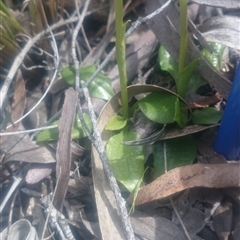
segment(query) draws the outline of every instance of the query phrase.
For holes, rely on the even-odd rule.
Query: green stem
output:
[[[115,14],[116,14],[115,18],[116,38],[116,55],[119,72],[120,83],[121,91],[121,98],[123,109],[123,117],[126,119],[130,118],[129,117],[128,95],[127,88],[127,83],[126,62],[126,55],[125,34],[125,25],[123,22],[123,4],[122,0],[115,0]]]
[[[188,41],[188,28],[187,9],[187,0],[180,0],[180,46],[179,61],[178,72],[178,76],[179,78],[180,74],[182,71],[186,66],[187,47]]]

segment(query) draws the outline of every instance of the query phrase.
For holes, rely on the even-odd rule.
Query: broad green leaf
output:
[[[144,171],[144,157],[143,146],[127,146],[122,144],[122,141],[134,140],[138,140],[139,136],[135,132],[129,131],[125,128],[119,133],[111,137],[108,142],[106,148],[106,152],[113,172],[117,180],[125,186],[128,190],[130,192],[134,191],[141,178]]]
[[[217,110],[216,108],[212,107],[207,107],[209,108],[200,109],[202,110],[196,109],[194,112],[193,110],[192,119],[193,124],[216,124],[221,120],[223,113],[223,112]]]
[[[146,97],[142,99],[138,102],[140,110],[141,110],[146,117],[155,122],[163,124],[172,123],[175,121],[175,105],[177,98],[178,97],[174,95],[167,92],[161,92],[157,93],[155,92],[146,96]]]
[[[178,123],[179,127],[183,128],[187,123],[188,121],[188,112],[186,108],[180,100],[179,98],[176,98],[175,105],[175,113],[174,120]]]
[[[53,128],[51,129],[47,129],[43,131],[42,131],[37,135],[36,142],[38,143],[42,142],[46,142],[57,141],[58,139],[59,132],[58,128]],[[78,117],[76,117],[74,123],[74,124],[71,135],[72,139],[79,139],[85,137],[86,135],[82,128],[80,121]],[[92,129],[89,115],[88,115],[84,113],[83,116],[87,125],[90,130]],[[51,124],[53,125],[58,125],[59,121],[56,121]]]
[[[109,100],[114,94],[113,88],[112,88],[111,84],[111,80],[106,76],[102,74],[98,74],[97,76],[92,82],[89,86],[88,89],[91,97],[100,98],[100,99]],[[75,78],[74,79],[75,73],[75,71],[73,67],[69,66],[69,67],[64,68],[61,73],[61,74],[63,78],[69,85],[73,86]],[[87,82],[88,79],[93,75],[96,70],[95,66],[92,65],[84,68],[80,68],[80,76],[81,80]]]
[[[186,91],[193,93],[195,93],[200,87],[208,84],[208,83],[202,76],[195,74],[193,74],[191,78],[188,86],[188,90]]]
[[[116,115],[112,117],[109,121],[105,128],[107,130],[119,130],[123,129],[126,125],[127,123],[127,119],[123,118],[122,116]]]
[[[166,163],[167,168],[166,170],[168,171],[172,169],[177,167],[191,164],[193,162],[197,155],[197,145],[195,140],[190,134],[189,136],[185,136],[180,138],[171,139],[163,141],[157,142],[154,146],[153,152],[154,164],[153,162],[154,168],[154,179],[165,173],[165,165],[164,160]]]
[[[193,74],[193,72],[199,64],[200,62],[200,60],[199,59],[195,59],[187,66],[183,69],[178,78],[176,82],[177,92],[182,98],[186,98],[185,97],[188,87],[190,80]]]
[[[204,49],[201,51],[203,56],[207,59],[207,61],[211,63],[213,67],[214,66],[219,72],[221,69],[221,63],[224,51],[226,48],[226,46],[219,43],[210,42],[209,44],[212,48],[213,49],[213,53],[211,53],[206,49]]]
[[[177,79],[178,71],[178,67],[176,63],[172,60],[170,55],[162,45],[161,45],[158,52],[158,56],[160,68],[164,71],[166,71],[170,73],[172,77],[176,80]]]

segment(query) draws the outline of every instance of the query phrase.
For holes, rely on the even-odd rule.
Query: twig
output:
[[[128,240],[134,240],[135,238],[133,230],[128,213],[126,207],[125,200],[121,197],[121,192],[117,183],[116,179],[113,174],[106,155],[100,134],[97,127],[97,121],[93,107],[91,101],[87,87],[86,87],[84,82],[81,82],[83,93],[87,103],[90,116],[92,122],[94,135],[94,139],[92,142],[98,153],[102,162],[104,170],[107,176],[111,189],[113,192],[116,200],[119,213],[121,217],[122,223]]]
[[[18,172],[20,173],[17,176],[13,176],[13,183],[7,193],[2,202],[0,206],[0,214],[1,214],[8,201],[16,189],[22,181],[23,177],[22,176],[22,172]]]
[[[125,35],[125,38],[129,37],[133,31],[135,31],[139,26],[152,18],[160,13],[166,8],[170,5],[170,3],[174,1],[175,0],[168,0],[167,2],[158,9],[152,13],[143,18],[139,18],[136,22],[135,21],[132,25],[128,30]],[[116,52],[116,48],[114,47],[102,63],[95,72],[89,79],[86,83],[86,86],[90,86],[89,85],[95,78],[99,73],[106,65],[115,53]]]
[[[90,0],[87,0],[85,3],[84,7],[82,11],[81,17],[80,17],[76,27],[75,28],[73,32],[72,39],[72,47],[71,45],[72,51],[72,56],[74,64],[75,74],[75,88],[78,89],[79,89],[79,84],[80,80],[79,73],[79,61],[77,60],[76,49],[75,45],[76,47],[77,36],[82,25],[83,20],[87,11],[88,6],[90,2]]]
[[[47,126],[33,129],[21,131],[11,132],[6,132],[0,133],[0,137],[3,136],[15,135],[22,134],[26,134],[34,132],[38,132],[43,130],[56,128],[59,126],[57,125],[53,125],[51,126]]]

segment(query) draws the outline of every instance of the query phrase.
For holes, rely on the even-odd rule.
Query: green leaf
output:
[[[208,84],[208,83],[202,76],[195,74],[193,74],[191,78],[188,86],[188,90],[186,91],[190,92],[195,93],[200,87]]]
[[[221,120],[223,113],[223,112],[217,110],[216,108],[212,107],[207,107],[209,108],[200,109],[202,110],[196,109],[194,112],[193,110],[192,119],[193,124],[216,124]]]
[[[146,117],[155,122],[163,124],[172,123],[175,121],[175,105],[177,98],[178,97],[174,95],[167,92],[161,92],[157,93],[155,92],[146,96],[146,97],[142,99],[138,102],[140,110],[141,110]]]
[[[38,143],[42,142],[46,142],[57,141],[58,139],[59,132],[58,128],[53,128],[51,129],[47,129],[43,131],[42,131],[37,135],[36,142]],[[72,139],[79,139],[85,137],[86,135],[82,128],[80,121],[78,117],[76,117],[74,123],[74,124],[71,135]],[[83,116],[87,125],[90,130],[92,130],[91,123],[89,115],[84,113]],[[58,125],[59,121],[58,120],[54,122],[53,121],[52,125]]]
[[[186,108],[180,100],[179,98],[176,98],[175,105],[175,113],[174,120],[178,123],[179,127],[183,128],[187,124],[188,120],[188,112]]]
[[[157,142],[154,146],[153,152],[154,164],[153,162],[154,168],[154,176],[153,174],[154,179],[165,173],[165,167],[164,160],[166,163],[167,168],[166,170],[168,171],[172,169],[177,167],[191,164],[193,162],[197,155],[197,145],[195,140],[190,134],[189,136],[185,136],[180,138],[171,139],[163,141]]]
[[[193,72],[199,64],[200,62],[200,60],[198,59],[194,59],[189,65],[185,67],[178,78],[176,82],[177,92],[182,98],[186,98],[185,97],[188,87],[190,80],[193,74]]]
[[[221,69],[221,63],[224,51],[226,48],[226,46],[219,43],[210,42],[209,44],[212,48],[213,49],[213,53],[211,53],[206,49],[204,49],[201,51],[203,56],[207,59],[207,61],[211,63],[213,67],[214,66],[219,72]]]
[[[123,129],[126,125],[127,123],[127,119],[123,118],[122,116],[116,115],[112,117],[109,121],[105,128],[107,130],[119,130]]]
[[[166,71],[170,73],[172,77],[176,80],[177,79],[178,71],[178,67],[176,63],[172,60],[170,55],[162,45],[161,45],[158,52],[158,56],[160,68],[164,71]]]
[[[72,131],[72,139],[79,139],[81,138],[86,137],[86,133],[83,131],[82,127],[81,122],[78,116],[76,116],[75,119]],[[87,126],[91,133],[92,130],[92,127],[91,120],[89,115],[85,113],[83,113],[83,117]]]
[[[96,78],[92,81],[88,88],[91,97],[100,98],[100,99],[109,100],[114,94],[113,88],[112,88],[111,84],[111,80],[106,76],[102,74],[98,74]],[[61,73],[61,74],[63,78],[69,85],[73,86],[75,80],[74,75],[75,77],[75,72],[74,67],[71,66],[64,68]],[[96,70],[95,66],[92,65],[84,68],[80,68],[80,76],[81,80],[87,82],[88,79],[93,75]]]
[[[119,133],[111,137],[108,142],[106,148],[106,152],[113,172],[117,180],[123,184],[127,188],[129,192],[132,192],[136,187],[141,178],[144,171],[144,157],[143,146],[127,146],[122,144],[122,141],[134,140],[138,140],[139,136],[135,132],[129,131],[125,128]]]

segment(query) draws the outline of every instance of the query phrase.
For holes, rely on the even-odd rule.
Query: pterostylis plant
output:
[[[174,80],[176,92],[169,91],[167,88],[160,91],[153,91],[145,97],[137,101],[134,105],[129,107],[129,99],[127,85],[125,45],[125,31],[127,22],[123,22],[123,6],[122,1],[115,0],[116,26],[116,56],[118,65],[121,91],[120,95],[121,107],[118,113],[110,119],[105,129],[114,131],[114,135],[109,140],[106,146],[106,151],[114,173],[118,181],[122,183],[127,190],[131,192],[136,190],[140,186],[139,182],[143,181],[143,175],[145,167],[144,153],[145,149],[144,144],[154,143],[153,152],[154,163],[153,164],[153,179],[164,173],[165,169],[163,158],[168,162],[167,170],[183,165],[191,164],[197,155],[197,149],[196,142],[191,135],[180,138],[166,140],[155,143],[159,138],[166,128],[184,128],[188,123],[197,124],[198,117],[198,113],[194,115],[188,108],[185,100],[189,87],[190,80],[194,77],[194,70],[198,67],[200,59],[196,59],[189,63],[187,57],[188,33],[187,0],[179,0],[180,12],[180,48],[178,64],[171,60],[170,56],[161,45],[158,55],[162,57],[159,61],[162,70],[168,71]],[[141,139],[138,133],[132,130],[134,116],[132,116],[133,112],[141,112],[151,121],[159,124],[161,134],[151,135],[149,138]],[[214,116],[207,124],[217,123],[221,118],[221,113],[212,108],[206,111],[214,112]],[[133,85],[129,90],[135,87]]]

